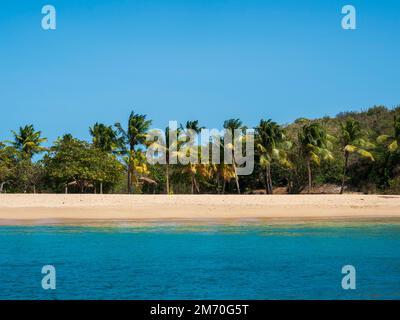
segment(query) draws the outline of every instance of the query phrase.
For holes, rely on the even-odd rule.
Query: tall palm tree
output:
[[[377,138],[378,143],[382,143],[386,144],[389,151],[390,152],[395,152],[400,149],[400,117],[398,117],[394,116],[394,134],[393,136],[387,135],[382,135]]]
[[[160,153],[165,155],[165,178],[166,194],[171,194],[172,192],[170,182],[171,156],[176,156],[177,151],[172,150],[178,150],[180,145],[183,143],[178,139],[175,138],[170,140],[170,136],[174,135],[178,138],[181,133],[181,126],[173,130],[172,131],[170,127],[166,127],[165,131],[165,135],[162,141],[157,140],[150,143],[151,147],[157,149]],[[165,142],[164,140],[165,137]]]
[[[196,174],[201,171],[199,169],[198,171],[200,165],[195,163],[189,163],[184,167],[183,171],[184,173],[188,173],[190,177],[191,183],[191,192],[193,195],[196,189],[198,193],[200,192],[199,185],[196,178]],[[181,130],[190,130],[194,131],[197,135],[199,135],[204,127],[200,127],[199,125],[199,121],[197,120],[193,120],[195,121],[188,121],[186,122],[186,126],[181,125]],[[194,153],[201,154],[198,147],[194,146],[191,150],[188,150],[189,152]],[[204,170],[201,172],[205,172]]]
[[[110,153],[114,151],[123,144],[120,138],[118,138],[118,133],[114,130],[112,126],[107,126],[101,123],[96,122],[93,126],[89,128],[89,132],[92,137],[92,141],[94,146],[105,152]]]
[[[25,159],[31,159],[34,154],[40,153],[46,150],[46,148],[40,145],[48,139],[41,137],[41,131],[35,131],[34,126],[32,125],[27,125],[23,127],[20,127],[18,132],[12,131],[14,137],[14,141],[10,141],[14,148],[18,150]]]
[[[256,129],[256,146],[260,154],[260,162],[261,166],[265,169],[266,191],[267,194],[272,194],[273,190],[271,172],[271,164],[273,160],[276,160],[283,165],[290,166],[290,164],[286,157],[286,153],[283,147],[285,143],[288,147],[288,142],[281,127],[275,122],[274,123],[271,119],[267,120],[261,120],[259,124]]]
[[[375,146],[362,138],[362,132],[361,127],[359,122],[352,119],[348,119],[345,123],[341,123],[341,144],[343,149],[344,155],[344,164],[342,182],[340,192],[340,194],[343,194],[348,164],[349,156],[354,153],[358,153],[362,157],[369,159],[374,162],[374,158],[372,154],[364,148],[372,148]]]
[[[311,191],[312,185],[312,172],[311,163],[318,165],[320,165],[321,160],[328,160],[333,159],[333,155],[329,149],[331,145],[330,140],[331,138],[321,126],[320,124],[316,123],[312,123],[310,124],[305,124],[302,128],[301,132],[298,134],[298,138],[302,155],[305,157],[307,165],[308,177],[308,193],[312,192]]]
[[[120,123],[116,123],[115,126],[120,134],[125,145],[123,149],[123,153],[127,155],[134,160],[135,156],[136,147],[144,143],[146,139],[148,130],[152,122],[146,119],[146,115],[137,114],[132,111],[128,119],[127,129],[125,130]],[[132,161],[128,161],[127,166],[127,170],[128,182],[127,180],[128,193],[131,194],[132,192]]]
[[[232,138],[234,138],[234,130],[240,129],[245,131],[245,127],[242,125],[242,121],[239,119],[232,119],[234,118],[224,121],[224,125],[223,125],[226,130],[230,130]],[[234,173],[237,190],[238,194],[241,194],[240,189],[239,178],[237,172],[236,162],[234,154],[232,156],[232,166]],[[236,141],[232,141],[232,145],[231,146],[225,145],[226,148],[229,148],[233,150],[234,144],[237,143],[241,143],[241,139]]]
[[[165,139],[166,139],[165,143],[166,149],[165,148],[166,166],[165,176],[166,182],[166,194],[170,195],[169,194],[171,193],[170,188],[170,156],[169,152],[170,148],[170,129],[168,126],[165,131]]]

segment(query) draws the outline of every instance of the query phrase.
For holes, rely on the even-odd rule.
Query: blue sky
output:
[[[400,2],[396,0],[341,1],[333,0],[283,0],[279,1],[229,0],[146,0],[127,1],[79,0],[1,0],[0,8],[0,140],[10,138],[10,130],[31,122],[51,141],[67,131],[80,138],[88,138],[88,127],[97,121],[112,124],[117,121],[124,122],[131,110],[149,115],[156,127],[164,128],[170,120],[182,121],[199,119],[201,124],[210,128],[220,128],[224,119],[239,117],[249,126],[253,126],[262,118],[271,118],[280,123],[290,122],[299,117],[318,117],[335,114],[345,110],[359,110],[379,103],[391,107],[400,103]],[[53,4],[57,11],[57,31],[44,31],[41,27],[41,7],[46,4]],[[341,7],[347,4],[353,4],[357,10],[357,30],[342,30],[341,25]]]

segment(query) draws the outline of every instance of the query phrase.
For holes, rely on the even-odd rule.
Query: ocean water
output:
[[[258,223],[246,225],[159,225],[139,226],[124,224],[109,226],[0,226],[0,299],[400,299],[400,223],[323,223],[278,225],[265,223]],[[56,269],[56,290],[44,290],[41,286],[43,265],[53,265]],[[343,290],[341,284],[343,275],[341,271],[344,265],[353,265],[356,269],[356,290]]]

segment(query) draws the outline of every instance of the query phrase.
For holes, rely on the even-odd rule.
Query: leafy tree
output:
[[[349,156],[354,153],[358,153],[362,157],[370,159],[371,161],[375,161],[373,155],[368,151],[364,148],[370,148],[375,147],[363,138],[361,127],[359,122],[354,120],[350,118],[345,123],[341,123],[341,145],[343,149],[344,157],[344,162],[342,182],[341,187],[340,194],[343,193],[348,165]]]
[[[302,131],[299,133],[298,138],[302,154],[306,159],[308,175],[308,193],[312,192],[311,191],[312,185],[312,172],[311,163],[318,165],[320,165],[321,160],[328,160],[333,159],[332,152],[328,149],[331,145],[330,140],[331,138],[322,127],[320,124],[315,122],[316,123],[306,124],[302,127]]]
[[[123,165],[117,160],[115,156],[92,146],[86,142],[74,138],[68,134],[60,138],[55,143],[50,149],[49,154],[44,157],[44,163],[46,167],[49,178],[59,186],[65,187],[66,192],[68,190],[68,186],[77,187],[80,192],[90,189],[96,190],[96,185],[100,185],[100,193],[103,193],[103,184],[108,191],[119,181],[123,171]]]
[[[127,129],[125,130],[120,123],[116,123],[115,126],[118,130],[122,137],[125,146],[123,149],[124,154],[134,158],[135,156],[135,148],[139,145],[145,143],[147,132],[151,124],[151,121],[146,119],[146,115],[136,114],[132,111],[128,119]],[[132,170],[131,165],[132,161],[128,161],[128,165],[127,169],[128,175],[127,174],[128,180],[127,184],[128,186],[128,193],[131,194],[132,192]]]
[[[31,192],[36,193],[44,178],[45,174],[45,169],[41,162],[34,163],[29,159],[20,159],[16,164],[14,169],[12,186],[16,191],[26,193]]]
[[[15,167],[17,162],[17,158],[16,157],[17,151],[12,147],[6,146],[4,143],[0,142],[0,193],[2,193],[6,184],[10,184],[11,183],[13,178],[13,174],[15,171]]]

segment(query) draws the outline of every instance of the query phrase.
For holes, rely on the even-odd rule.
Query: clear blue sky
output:
[[[112,124],[117,121],[125,122],[130,110],[147,114],[154,122],[154,127],[164,128],[169,120],[185,121],[198,118],[203,126],[220,128],[224,119],[238,117],[251,127],[261,118],[271,118],[281,123],[289,122],[299,117],[317,117],[336,114],[341,111],[363,109],[375,104],[383,104],[391,107],[400,103],[400,2],[396,0],[341,1],[333,0],[282,0],[278,1],[232,0],[134,0],[87,0],[1,0],[0,6],[0,140],[10,138],[10,130],[31,122],[51,141],[61,134],[69,132],[80,138],[88,138],[88,127],[96,121]],[[46,4],[53,4],[57,10],[57,31],[44,31],[41,27],[41,7]],[[357,31],[343,30],[341,26],[341,6],[352,3],[357,9]]]

